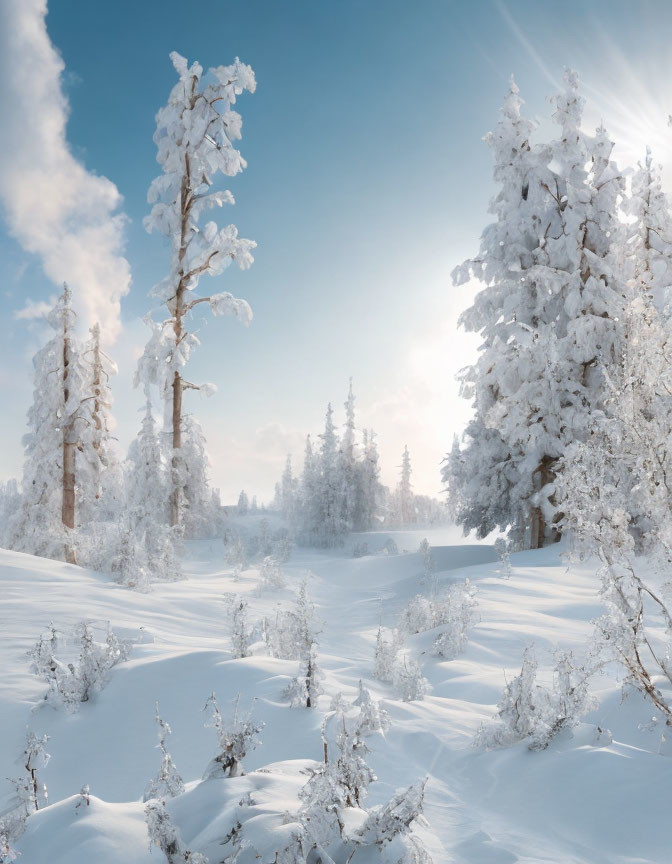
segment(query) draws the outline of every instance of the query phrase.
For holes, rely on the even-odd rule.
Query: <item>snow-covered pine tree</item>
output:
[[[318,535],[316,539],[317,545],[328,547],[340,545],[343,541],[343,536],[348,526],[343,517],[344,506],[343,486],[341,480],[338,437],[333,420],[333,410],[330,403],[327,408],[324,431],[320,437],[321,441],[319,456],[319,498],[318,502],[319,522]]]
[[[238,500],[237,507],[237,511],[239,515],[247,515],[249,508],[249,500],[247,494],[245,490],[241,490]]]
[[[639,164],[632,178],[630,195],[624,202],[623,208],[632,219],[629,237],[625,252],[629,264],[627,276],[636,282],[642,291],[651,295],[657,309],[663,313],[671,298],[669,291],[672,281],[672,214],[669,201],[663,189],[660,166],[653,162],[651,151],[647,148],[644,164]]]
[[[238,596],[234,596],[228,601],[229,613],[229,628],[232,651],[232,655],[235,659],[244,658],[249,656],[249,648],[251,640],[251,632],[248,623],[247,615],[248,605],[247,601]]]
[[[409,526],[416,523],[417,519],[414,503],[414,495],[412,489],[411,479],[412,471],[410,453],[407,444],[402,455],[402,462],[400,468],[400,480],[395,493],[394,503],[395,511],[393,519],[395,523],[401,526]]]
[[[376,517],[380,507],[380,501],[383,489],[380,480],[379,456],[376,443],[376,436],[374,430],[363,430],[363,456],[360,466],[360,482],[359,487],[361,495],[361,522],[353,526],[354,530],[361,531],[371,531],[376,523]]]
[[[285,466],[280,482],[278,490],[278,505],[283,517],[288,524],[291,530],[295,530],[297,517],[297,482],[293,474],[291,455],[287,455]]]
[[[155,706],[156,718],[158,729],[158,747],[162,753],[161,764],[157,776],[150,781],[144,793],[143,801],[146,802],[152,799],[164,799],[168,797],[175,797],[183,793],[185,789],[184,783],[175,765],[166,745],[167,738],[171,735],[171,729],[168,723],[160,716],[158,701]]]
[[[70,289],[65,284],[63,291],[47,319],[56,334],[34,357],[34,384],[33,403],[28,413],[30,431],[23,439],[25,453],[21,508],[15,515],[9,535],[11,548],[49,558],[63,559],[76,564],[76,547],[74,533],[76,526],[76,461],[83,428],[87,422],[83,405],[88,393],[86,389],[87,375],[75,333],[75,317]]]
[[[148,394],[139,432],[129,448],[125,481],[127,509],[132,513],[134,522],[140,531],[155,523],[168,525],[169,511],[168,501],[169,485],[168,467],[165,460],[149,394]]]
[[[110,431],[112,424],[111,411],[112,399],[110,385],[110,378],[117,373],[117,366],[101,348],[101,327],[96,323],[90,330],[90,338],[83,348],[82,356],[87,372],[86,390],[88,395],[84,405],[87,423],[83,424],[80,479],[78,484],[83,490],[78,521],[84,524],[100,520],[113,520],[122,508],[120,500],[122,480],[116,443]]]
[[[352,530],[363,530],[359,527],[363,520],[362,505],[361,474],[356,442],[355,413],[355,398],[352,385],[352,378],[350,378],[348,396],[344,404],[346,419],[339,449],[338,465],[340,477],[341,515],[342,522]]]
[[[145,383],[156,383],[169,404],[171,475],[170,521],[173,526],[179,524],[183,509],[185,475],[182,454],[184,428],[183,395],[186,389],[202,389],[184,378],[183,370],[198,339],[187,327],[191,311],[199,304],[207,302],[213,315],[233,315],[248,325],[252,316],[250,305],[226,292],[200,298],[196,293],[202,274],[217,276],[234,260],[242,270],[251,266],[254,242],[240,238],[233,224],[219,229],[213,220],[199,227],[201,215],[211,209],[235,202],[229,191],[211,191],[216,175],[235,176],[247,166],[233,142],[241,137],[242,118],[232,107],[244,91],[254,92],[256,84],[252,69],[236,59],[232,65],[212,68],[204,80],[202,67],[197,63],[190,65],[175,51],[170,56],[179,77],[166,105],[158,112],[155,140],[163,173],[151,183],[147,199],[154,205],[144,224],[148,231],[158,231],[170,239],[172,249],[169,275],[153,289],[153,295],[166,304],[169,316],[154,331],[139,366],[139,378]]]
[[[179,523],[183,528],[186,537],[195,537],[212,536],[219,528],[219,504],[218,497],[211,488],[209,482],[209,472],[210,462],[207,454],[205,437],[200,423],[191,415],[182,415],[182,441],[178,469],[181,493],[180,500],[181,515]]]
[[[286,631],[283,635],[283,640],[290,646],[287,652],[298,659],[301,665],[300,674],[291,681],[286,693],[293,705],[303,704],[307,708],[316,707],[316,699],[323,693],[322,684],[322,674],[318,664],[316,647],[317,636],[314,605],[308,595],[307,582],[305,578],[301,584],[294,609],[283,618],[283,625]]]
[[[480,256],[456,269],[454,279],[458,285],[474,275],[487,283],[460,321],[483,338],[479,360],[463,374],[463,396],[474,398],[475,416],[467,429],[465,449],[452,452],[445,473],[460,525],[483,536],[496,528],[509,529],[514,540],[538,547],[557,537],[556,523],[561,517],[554,496],[558,460],[569,443],[587,437],[591,415],[602,407],[607,392],[602,368],[618,361],[619,325],[623,304],[623,283],[618,271],[617,242],[620,236],[617,207],[624,180],[609,158],[613,145],[601,127],[592,138],[580,129],[583,100],[579,95],[577,73],[567,70],[562,92],[553,99],[555,120],[561,128],[561,138],[549,144],[530,147],[531,124],[521,117],[517,89],[512,82],[495,134],[487,137],[495,155],[495,178],[501,187],[490,208],[497,218],[483,233]]]
[[[309,544],[317,533],[319,526],[319,467],[317,457],[314,452],[310,435],[307,435],[305,444],[303,470],[299,486],[299,509],[298,520],[300,541],[305,544]]]

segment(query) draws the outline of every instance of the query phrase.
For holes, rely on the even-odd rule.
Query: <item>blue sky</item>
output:
[[[258,91],[238,100],[244,123],[240,146],[249,168],[229,183],[238,204],[221,215],[258,243],[255,266],[248,272],[226,271],[212,286],[249,299],[256,317],[249,331],[227,319],[199,319],[201,342],[188,377],[216,382],[219,392],[208,401],[192,396],[190,407],[203,422],[210,443],[214,481],[230,499],[243,485],[267,498],[289,448],[299,457],[305,432],[319,432],[327,400],[335,402],[341,420],[349,375],[354,377],[361,422],[378,431],[385,480],[392,483],[405,442],[414,458],[416,490],[438,495],[440,459],[469,412],[459,399],[453,373],[473,356],[474,341],[455,330],[456,315],[469,301],[472,290],[451,288],[449,271],[476,248],[492,190],[489,153],[481,138],[493,126],[512,71],[531,116],[539,115],[544,131],[549,129],[547,100],[566,64],[578,68],[586,87],[588,123],[603,120],[619,139],[621,159],[633,161],[650,140],[656,157],[665,162],[671,141],[665,124],[672,107],[668,37],[672,23],[672,3],[616,2],[457,2],[381,0],[202,0],[198,4],[163,0],[92,2],[57,0],[47,11],[48,35],[66,63],[61,83],[71,107],[66,136],[72,153],[90,171],[110,179],[124,198],[126,252],[133,284],[121,307],[122,335],[110,351],[121,367],[116,389],[118,435],[124,447],[136,430],[141,396],[131,388],[134,360],[145,339],[140,319],[153,305],[147,292],[167,269],[168,248],[142,227],[148,185],[157,172],[153,135],[155,111],[166,99],[175,77],[168,55],[172,49],[207,66],[229,63],[237,55],[256,70]],[[41,258],[26,251],[9,220],[0,229],[0,270],[8,313],[0,319],[0,396],[9,407],[0,430],[0,476],[20,471],[20,440],[30,399],[30,357],[45,335],[42,323],[12,318],[28,299],[45,301],[56,289],[43,273]],[[30,92],[13,101],[30,113]],[[12,95],[1,82],[0,107]],[[9,7],[22,0],[0,0]]]

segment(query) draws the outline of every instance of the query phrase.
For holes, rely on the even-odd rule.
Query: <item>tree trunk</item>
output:
[[[172,388],[173,392],[172,425],[172,443],[173,453],[171,463],[172,472],[171,513],[171,526],[178,526],[180,519],[181,489],[179,463],[179,455],[175,452],[182,447],[181,435],[182,413],[182,397],[183,391],[182,380],[179,373],[175,370]]]
[[[560,531],[556,529],[552,538],[548,533],[548,527],[541,505],[532,509],[530,525],[530,549],[539,549],[560,539]],[[537,494],[546,486],[554,481],[556,476],[555,469],[556,459],[545,455],[533,473],[533,479],[534,489]],[[553,501],[552,496],[549,500]]]
[[[63,430],[63,468],[62,491],[62,523],[66,529],[73,530],[75,526],[75,489],[76,473],[75,469],[76,443],[72,440],[74,436],[74,423],[71,418],[67,425]],[[68,384],[70,357],[70,339],[68,331],[67,314],[64,320],[63,343],[63,389],[64,405],[67,406],[70,394]],[[65,548],[65,559],[67,563],[77,563],[74,548],[67,542]]]

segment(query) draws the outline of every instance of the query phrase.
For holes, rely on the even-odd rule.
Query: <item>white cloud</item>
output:
[[[69,107],[61,85],[64,63],[49,39],[46,27],[47,0],[4,0],[0,5],[0,194],[9,231],[25,250],[39,256],[46,275],[56,284],[69,282],[86,323],[100,322],[110,342],[118,336],[120,300],[130,289],[130,267],[122,253],[125,216],[119,212],[122,198],[115,185],[107,179],[89,172],[72,154],[66,138],[66,125]]]
[[[35,301],[30,298],[27,299],[24,307],[14,312],[14,318],[20,320],[30,320],[46,318],[49,313],[56,303],[56,298],[52,297],[47,301]]]

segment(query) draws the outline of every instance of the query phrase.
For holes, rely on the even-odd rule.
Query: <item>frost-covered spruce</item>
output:
[[[247,615],[248,603],[239,596],[235,596],[229,600],[229,624],[232,653],[234,659],[244,658],[249,656],[249,649],[251,641],[251,632],[248,623]]]
[[[203,389],[184,378],[184,369],[199,339],[187,329],[189,314],[197,304],[207,304],[213,315],[233,315],[248,325],[253,315],[248,304],[226,292],[203,297],[196,294],[202,275],[218,276],[234,260],[242,270],[252,265],[254,242],[240,238],[233,224],[220,229],[213,220],[200,224],[204,213],[234,202],[230,192],[213,190],[217,175],[234,176],[247,166],[233,142],[241,137],[242,117],[232,108],[243,91],[255,92],[256,84],[252,69],[237,59],[232,65],[212,68],[205,77],[198,62],[189,66],[185,58],[173,51],[171,58],[179,79],[172,90],[168,102],[158,113],[155,140],[163,173],[152,182],[148,195],[152,210],[145,220],[147,230],[162,233],[171,243],[170,273],[153,290],[153,296],[166,303],[168,317],[152,328],[152,335],[138,367],[138,380],[145,384],[156,384],[167,404],[169,448],[171,467],[170,521],[172,525],[181,524],[188,472],[182,452],[184,427],[183,396],[187,389]]]
[[[66,285],[47,319],[56,335],[33,357],[34,375],[33,403],[28,413],[29,432],[23,438],[25,455],[21,507],[15,515],[8,533],[10,548],[49,558],[64,559],[72,563],[76,560],[77,455],[84,429],[88,422],[86,404],[88,375],[81,356],[81,348],[75,334],[75,317],[70,289]]]
[[[400,468],[400,479],[393,498],[393,524],[403,527],[412,525],[417,523],[417,515],[411,481],[412,469],[409,448],[405,445],[402,457],[402,462]]]
[[[258,736],[264,724],[254,725],[251,720],[251,710],[245,718],[239,718],[239,697],[236,698],[234,713],[230,723],[225,723],[217,703],[214,691],[209,698],[204,709],[210,711],[210,717],[206,725],[214,729],[216,733],[218,742],[218,753],[207,766],[203,776],[203,780],[220,777],[237,777],[243,774],[243,760],[248,752],[258,746],[259,740]]]
[[[111,431],[113,424],[111,411],[112,401],[110,379],[117,374],[117,366],[101,347],[101,327],[96,323],[90,330],[90,338],[83,347],[82,360],[87,371],[86,388],[88,395],[85,405],[87,420],[82,429],[82,449],[80,463],[81,467],[79,484],[83,490],[79,511],[79,521],[83,524],[98,520],[111,520],[117,518],[123,506],[122,497],[122,473],[116,441]]]
[[[559,459],[570,442],[589,438],[591,417],[602,409],[606,395],[604,369],[619,362],[623,292],[618,245],[622,234],[617,209],[624,182],[609,156],[613,145],[602,127],[591,137],[580,128],[583,105],[575,72],[565,72],[563,91],[553,99],[555,120],[562,135],[550,144],[530,145],[531,124],[521,117],[517,87],[511,86],[495,133],[488,140],[493,150],[499,191],[490,206],[497,219],[483,232],[480,255],[456,270],[454,279],[459,285],[473,275],[487,284],[460,321],[468,329],[481,334],[482,344],[478,362],[463,374],[463,395],[474,400],[475,414],[466,431],[465,447],[454,447],[444,472],[459,525],[482,536],[497,528],[509,531],[516,543],[539,547],[553,539],[559,514],[554,494]]]
[[[157,776],[148,783],[143,796],[143,801],[146,802],[152,799],[163,799],[180,795],[185,789],[184,782],[175,765],[166,745],[167,738],[171,735],[171,729],[168,723],[160,716],[158,701],[155,707],[158,730],[158,747],[161,752],[161,763]]]
[[[186,848],[176,827],[166,809],[163,801],[154,799],[148,802],[145,807],[146,824],[148,829],[150,848],[157,846],[165,856],[168,864],[208,864],[208,859],[200,853],[193,852]]]

